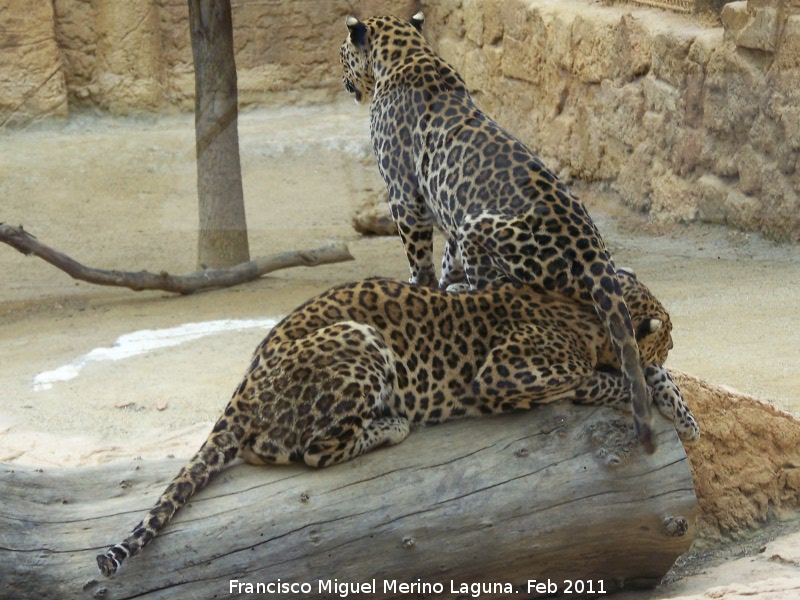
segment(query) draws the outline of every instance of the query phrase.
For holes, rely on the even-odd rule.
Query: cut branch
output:
[[[48,246],[26,231],[21,226],[17,227],[0,223],[0,240],[27,256],[33,255],[42,259],[76,279],[99,285],[126,287],[135,291],[160,290],[181,294],[190,294],[200,290],[232,286],[254,280],[263,275],[281,269],[302,266],[310,267],[326,264],[354,260],[346,245],[342,243],[310,250],[286,252],[263,257],[226,268],[206,270],[186,275],[171,275],[164,271],[157,273],[146,271],[131,272],[98,269],[85,266],[66,255]]]

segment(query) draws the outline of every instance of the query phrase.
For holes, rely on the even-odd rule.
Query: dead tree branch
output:
[[[135,291],[158,290],[181,294],[190,294],[200,290],[232,286],[254,280],[263,275],[281,269],[302,266],[310,267],[326,264],[355,260],[344,243],[309,250],[288,252],[266,256],[227,268],[206,270],[186,275],[171,275],[164,271],[157,273],[145,271],[132,272],[98,269],[85,266],[66,255],[44,244],[20,226],[16,227],[0,223],[0,241],[9,245],[27,256],[33,255],[42,259],[76,279],[99,285],[126,287]]]

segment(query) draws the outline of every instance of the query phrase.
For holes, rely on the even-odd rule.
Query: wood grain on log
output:
[[[308,267],[346,261],[355,260],[344,243],[309,250],[286,252],[263,257],[226,268],[206,270],[187,275],[171,275],[166,272],[154,273],[146,271],[129,272],[114,270],[104,270],[85,266],[68,256],[46,245],[22,228],[0,223],[0,241],[9,245],[26,255],[35,255],[63,271],[75,279],[98,285],[126,287],[135,291],[158,290],[182,294],[189,294],[201,290],[232,286],[254,280],[263,275],[281,269],[302,266]]]
[[[604,408],[580,407],[558,403],[520,414],[453,422],[415,432],[399,446],[382,449],[332,468],[234,466],[197,495],[143,553],[127,561],[115,578],[105,581],[97,571],[94,556],[124,537],[150,507],[184,462],[176,459],[76,469],[35,469],[13,465],[0,465],[0,596],[12,598],[161,598],[200,599],[243,596],[298,599],[344,597],[342,585],[361,585],[358,597],[469,598],[480,582],[498,587],[480,598],[537,596],[532,580],[565,591],[566,581],[596,591],[657,584],[679,555],[687,550],[693,538],[696,502],[687,458],[670,422],[656,418],[657,452],[648,457],[636,443],[629,417]],[[276,583],[301,587],[307,592],[268,593]]]

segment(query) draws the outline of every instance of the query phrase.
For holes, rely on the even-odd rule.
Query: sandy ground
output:
[[[95,286],[75,281],[37,258],[27,258],[5,246],[0,247],[0,462],[74,467],[140,457],[188,456],[200,445],[240,378],[265,329],[253,323],[192,339],[172,329],[191,323],[280,317],[313,294],[337,283],[372,275],[407,278],[405,259],[398,239],[360,236],[351,228],[351,216],[366,196],[382,187],[369,147],[366,109],[345,104],[327,107],[278,109],[244,114],[239,123],[251,256],[311,248],[336,240],[346,241],[356,261],[327,266],[280,271],[247,285],[184,297]],[[197,217],[192,116],[151,119],[83,119],[0,134],[0,221],[23,226],[41,240],[93,268],[189,273],[195,270]],[[621,207],[616,197],[596,185],[577,188],[601,228],[619,266],[632,267],[672,312],[675,344],[667,365],[767,400],[785,410],[800,414],[800,338],[792,330],[800,315],[800,250],[722,228],[654,223]],[[150,338],[172,334],[173,344],[114,360],[98,349],[120,349],[119,337],[144,330]],[[69,365],[74,378],[36,386],[37,376]],[[748,581],[747,568],[726,563],[732,581]],[[663,593],[690,593],[697,579],[690,577]],[[760,553],[771,574],[785,563],[770,562]],[[710,576],[713,583],[727,583],[726,576]]]

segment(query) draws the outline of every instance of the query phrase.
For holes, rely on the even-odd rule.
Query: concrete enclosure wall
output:
[[[678,14],[633,4],[602,4],[587,0],[443,0],[401,1],[233,0],[234,34],[242,105],[323,102],[342,97],[338,48],[344,33],[344,17],[355,10],[360,18],[379,13],[412,14],[421,7],[426,13],[425,33],[440,53],[461,71],[480,106],[534,149],[562,176],[611,182],[630,206],[665,221],[707,221],[760,232],[779,240],[800,241],[800,0],[752,0],[728,3],[721,12],[722,27],[708,17]],[[67,116],[71,111],[90,109],[120,114],[192,109],[194,86],[186,0],[0,0],[0,127],[22,125],[38,119]]]
[[[65,117],[67,113],[66,89],[62,57],[55,39],[53,8],[51,3],[43,1],[11,0],[0,0],[0,128],[28,123],[32,120],[45,117]]]
[[[98,109],[116,114],[172,110],[193,111],[194,77],[186,0],[0,0],[0,126],[24,124],[41,118],[63,117],[73,110]],[[345,17],[353,13],[360,17],[395,12],[412,15],[418,8],[413,0],[282,0],[231,0],[240,102],[243,106],[293,102],[311,103],[329,101],[341,92],[341,74],[338,65],[338,48],[345,34]]]

